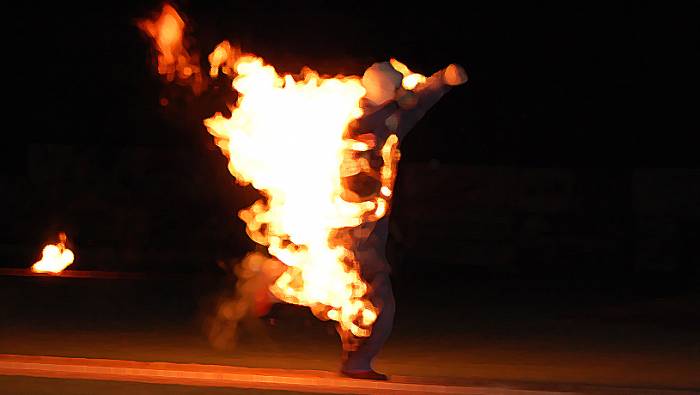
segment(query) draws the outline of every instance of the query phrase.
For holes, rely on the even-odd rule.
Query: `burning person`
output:
[[[410,71],[406,66],[395,60],[372,65],[363,76],[324,76],[306,67],[298,75],[278,74],[274,67],[253,54],[245,54],[223,41],[210,56],[210,76],[217,77],[219,68],[232,79],[232,87],[238,94],[229,116],[217,113],[203,122],[228,161],[228,169],[240,185],[252,185],[262,195],[255,203],[239,212],[249,238],[265,248],[267,254],[253,253],[244,258],[234,303],[223,303],[217,316],[224,325],[212,325],[214,334],[231,332],[245,312],[260,316],[276,301],[308,306],[319,319],[336,321],[343,341],[344,356],[341,372],[350,378],[387,379],[372,369],[371,364],[391,332],[394,314],[394,301],[385,251],[388,234],[388,212],[399,156],[399,142],[434,104],[452,87],[467,82],[466,74],[460,66],[452,65],[428,78]],[[172,7],[165,7],[158,19],[139,25],[153,38],[159,53],[159,72],[174,80],[172,59],[182,59],[182,82],[191,81],[192,66],[181,42],[184,24]],[[167,56],[174,49],[184,57]],[[250,281],[257,274],[263,279]]]
[[[338,331],[343,342],[343,354],[341,372],[344,376],[362,379],[386,380],[387,376],[373,370],[372,363],[391,333],[395,310],[395,304],[390,277],[391,268],[386,258],[386,247],[389,231],[389,206],[398,159],[398,144],[434,104],[454,86],[467,82],[467,76],[462,67],[453,64],[427,78],[411,73],[401,63],[393,62],[374,63],[363,75],[362,84],[367,92],[361,100],[363,115],[349,125],[346,137],[354,141],[366,142],[370,149],[358,151],[358,157],[353,157],[350,163],[360,163],[360,169],[343,178],[344,193],[343,199],[356,203],[374,201],[383,207],[358,226],[343,229],[336,238],[344,240],[359,266],[359,271],[369,290],[366,296],[379,312],[368,337],[359,337],[338,324]],[[265,315],[273,303],[280,301],[266,289],[255,291],[253,307],[254,315]],[[278,270],[261,283],[274,283],[279,274]],[[284,266],[274,260],[268,260],[268,267]],[[419,80],[415,86],[411,86],[411,80]]]
[[[387,159],[379,147],[386,148],[395,134],[396,146],[426,113],[451,87],[465,83],[468,77],[462,67],[453,64],[429,77],[412,91],[402,88],[402,82],[406,85],[406,76],[386,62],[373,64],[363,75],[362,83],[367,92],[362,101],[364,115],[351,126],[351,137],[372,134],[374,149],[367,151],[368,161],[372,170],[348,178],[346,182],[354,200],[367,200],[375,194],[381,194],[389,201],[393,184],[393,178],[388,188],[382,184],[380,167]],[[373,370],[371,364],[392,331],[395,308],[395,303],[389,274],[391,270],[386,258],[386,247],[389,230],[389,217],[387,213],[377,220],[365,222],[352,230],[352,250],[359,264],[362,278],[369,286],[369,300],[380,310],[369,337],[361,339],[346,333],[341,333],[344,343],[344,354],[341,371],[343,375],[355,378],[386,380],[386,376]]]

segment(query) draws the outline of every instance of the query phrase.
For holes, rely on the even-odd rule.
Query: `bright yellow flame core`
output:
[[[50,244],[45,246],[42,252],[42,259],[34,264],[31,271],[43,273],[59,273],[62,271],[74,261],[74,256],[73,252],[65,247],[66,237],[62,232],[60,235],[60,242],[54,245]]]
[[[310,306],[318,317],[338,321],[342,327],[357,336],[369,336],[378,311],[366,298],[367,286],[361,279],[353,253],[341,243],[335,242],[333,234],[338,229],[359,226],[365,219],[381,217],[383,212],[370,212],[378,206],[371,202],[348,202],[342,198],[341,165],[348,152],[367,150],[368,144],[343,138],[349,123],[363,115],[359,103],[365,92],[358,77],[323,78],[306,68],[300,81],[289,75],[281,76],[261,59],[253,56],[243,56],[236,61],[233,86],[240,94],[229,119],[217,114],[204,122],[221,149],[229,158],[229,170],[242,185],[250,183],[265,196],[238,215],[246,222],[248,235],[255,241],[268,247],[270,253],[288,266],[286,272],[279,277],[271,290],[277,297],[286,302]]]

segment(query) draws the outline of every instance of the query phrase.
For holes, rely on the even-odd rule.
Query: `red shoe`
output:
[[[349,371],[341,370],[340,374],[346,377],[357,379],[374,380],[379,380],[384,381],[388,380],[388,375],[382,374],[370,369],[371,370],[362,370],[354,371],[356,370]]]

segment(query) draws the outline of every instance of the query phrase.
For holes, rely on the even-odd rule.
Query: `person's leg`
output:
[[[370,300],[375,306],[379,308],[379,314],[373,326],[371,336],[360,341],[359,345],[354,351],[346,351],[341,369],[343,373],[352,373],[372,371],[372,362],[383,346],[390,335],[393,325],[395,310],[395,302],[392,287],[388,272],[380,272],[373,276],[370,286],[371,289]]]

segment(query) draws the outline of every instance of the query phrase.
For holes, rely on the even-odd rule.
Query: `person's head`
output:
[[[401,86],[403,75],[392,67],[389,62],[382,62],[380,63],[375,63],[366,70],[362,78],[362,84],[366,91],[366,98],[375,105],[380,105],[395,98],[396,92]]]

